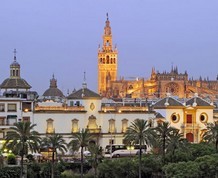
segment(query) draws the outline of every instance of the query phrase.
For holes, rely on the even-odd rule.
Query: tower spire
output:
[[[84,75],[82,87],[84,88],[82,89],[87,88],[86,77],[86,72],[84,70]]]
[[[107,15],[107,22],[109,19],[108,13],[107,12],[106,17]]]
[[[15,48],[13,52],[14,54],[14,62],[16,62],[16,54],[17,52]]]

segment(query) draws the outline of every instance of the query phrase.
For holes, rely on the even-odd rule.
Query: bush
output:
[[[7,159],[8,164],[12,165],[16,165],[16,158],[14,154],[8,154]]]
[[[0,170],[0,177],[3,178],[20,178],[20,175],[21,171],[20,167],[5,167],[1,169]]]
[[[29,164],[27,170],[27,177],[30,178],[39,178],[40,177],[40,173],[41,169],[39,164],[35,163],[31,164]]]
[[[167,178],[188,177],[190,178],[204,177],[216,178],[218,175],[218,168],[217,170],[218,164],[218,154],[213,154],[215,155],[208,155],[201,157],[198,158],[194,161],[182,162],[176,163],[172,163],[167,165],[163,167],[163,169],[165,173]]]
[[[138,177],[138,170],[137,165],[134,159],[126,158],[121,158],[117,159],[109,160],[104,160],[103,162],[99,164],[98,169],[99,178],[118,178],[122,177],[129,178],[133,178]]]

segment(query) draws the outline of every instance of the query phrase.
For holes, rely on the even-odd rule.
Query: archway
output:
[[[187,133],[186,135],[186,139],[190,142],[194,142],[194,135],[191,133]]]

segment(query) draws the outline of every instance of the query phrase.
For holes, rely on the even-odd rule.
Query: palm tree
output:
[[[169,137],[171,133],[175,130],[175,128],[170,126],[171,125],[167,122],[162,122],[164,123],[159,123],[157,127],[154,128],[155,133],[156,131],[156,137],[157,135],[156,139],[160,142],[158,143],[161,143],[161,146],[160,144],[162,151],[161,150],[162,154],[163,163],[165,163],[165,154],[167,146],[169,143]]]
[[[42,145],[40,146],[46,146],[52,150],[52,156],[51,177],[54,178],[54,169],[55,155],[57,155],[57,150],[61,151],[63,153],[67,151],[66,145],[67,147],[67,145],[62,135],[58,134],[52,134],[47,137],[45,137],[42,141]]]
[[[207,126],[207,130],[208,128],[207,132],[205,132],[203,136],[203,140],[204,140],[215,145],[216,150],[218,153],[218,123],[216,122],[214,123],[209,123]]]
[[[68,144],[68,148],[72,154],[73,156],[77,150],[78,151],[80,147],[78,141],[79,140],[76,140],[72,139]]]
[[[98,164],[101,160],[103,156],[101,155],[103,154],[102,151],[103,151],[101,146],[100,148],[100,146],[93,143],[89,144],[88,148],[91,154],[90,160],[93,168],[94,169],[95,177],[97,177],[97,168]]]
[[[10,149],[15,152],[19,153],[21,157],[21,177],[23,177],[23,161],[24,155],[26,155],[30,149],[31,152],[37,152],[39,147],[39,144],[41,139],[39,136],[38,132],[34,131],[33,129],[36,125],[37,124],[32,124],[32,126],[30,122],[19,122],[14,124],[14,127],[10,127],[11,132],[8,132],[5,138],[6,142],[5,141],[4,147]]]
[[[139,178],[141,178],[141,171],[142,163],[141,159],[142,155],[142,145],[146,145],[144,144],[150,145],[150,142],[152,138],[152,133],[150,127],[149,129],[149,125],[146,120],[140,119],[138,119],[131,123],[131,124],[127,129],[126,133],[124,135],[125,138],[123,139],[134,144],[139,144],[140,149],[139,154]]]
[[[82,131],[77,133],[73,133],[72,138],[76,140],[78,140],[78,144],[81,148],[81,178],[83,177],[83,153],[84,147],[87,147],[89,143],[90,139],[91,141],[92,136],[89,132],[88,129],[82,129]]]
[[[170,134],[169,137],[169,142],[167,146],[166,151],[169,153],[171,153],[171,160],[172,162],[175,154],[175,150],[178,149],[186,149],[188,143],[187,139],[184,138],[182,133],[179,133],[179,130],[174,129]]]

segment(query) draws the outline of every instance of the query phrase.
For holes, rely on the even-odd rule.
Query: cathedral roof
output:
[[[15,89],[29,89],[32,87],[26,82],[27,81],[21,78],[8,78],[4,80],[0,86],[0,88],[5,89],[9,88],[12,89],[10,88]]]
[[[57,81],[54,77],[54,74],[52,78],[50,81],[50,88],[45,91],[43,95],[44,96],[59,97],[64,97],[64,96],[61,90],[57,88]]]
[[[92,91],[87,88],[83,88],[79,90],[74,92],[67,97],[69,99],[84,99],[95,98],[99,98],[100,100],[101,96],[100,95]]]

